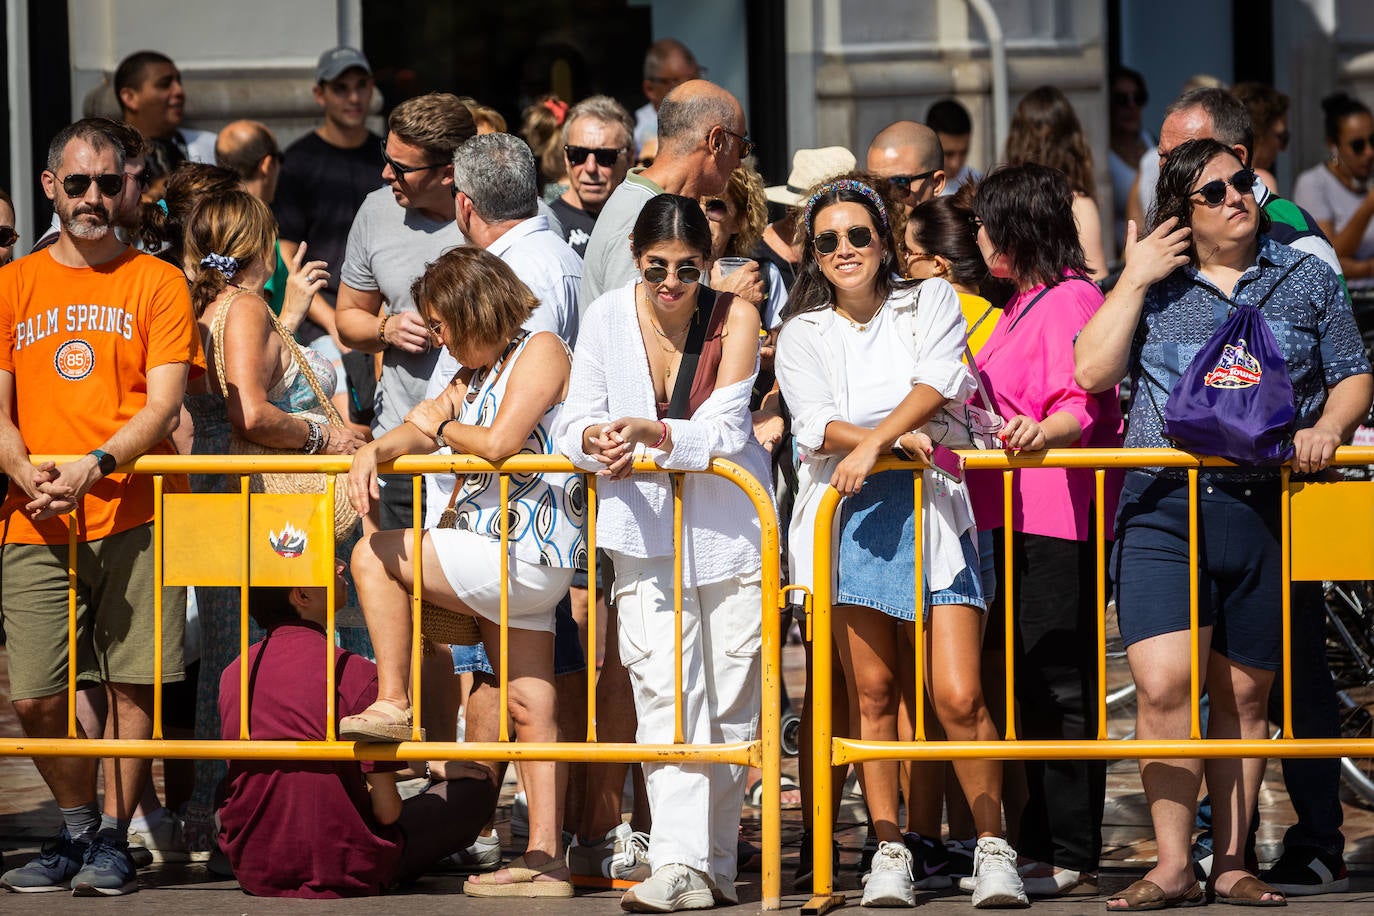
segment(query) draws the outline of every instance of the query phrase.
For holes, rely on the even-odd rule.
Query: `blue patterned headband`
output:
[[[881,198],[868,184],[851,179],[839,179],[827,182],[819,187],[806,202],[804,210],[804,220],[805,232],[808,239],[812,234],[812,221],[817,204],[825,196],[839,190],[847,190],[860,194],[873,205],[879,216],[884,231],[889,230],[889,221],[886,207]]]
[[[238,271],[240,264],[235,258],[218,254],[212,252],[201,259],[200,264],[201,268],[210,268],[218,270],[228,280],[232,279]]]

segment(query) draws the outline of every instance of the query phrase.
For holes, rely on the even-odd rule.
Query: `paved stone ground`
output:
[[[571,901],[471,901],[461,897],[461,877],[431,876],[405,894],[382,898],[319,903],[253,898],[241,893],[234,882],[216,880],[199,865],[153,867],[141,873],[144,891],[126,898],[102,900],[75,899],[57,894],[0,896],[0,914],[22,914],[115,909],[122,912],[185,914],[307,913],[391,913],[403,907],[408,915],[451,913],[455,907],[480,909],[495,916],[530,916],[547,913],[608,914],[618,911],[618,892],[584,892]],[[1154,847],[1135,763],[1115,762],[1109,772],[1101,890],[1110,894],[1137,878],[1154,858]],[[53,832],[58,820],[55,806],[28,759],[0,758],[0,849],[12,865],[35,853],[42,839]],[[1354,889],[1351,893],[1290,901],[1289,911],[1374,913],[1374,811],[1346,803],[1347,859]],[[1292,817],[1278,764],[1270,764],[1261,796],[1260,856],[1265,862],[1275,857],[1282,832]],[[836,836],[843,848],[838,886],[848,894],[850,906],[857,906],[859,895],[856,865],[864,834],[857,800],[847,799]],[[807,897],[790,893],[790,876],[795,865],[800,831],[799,813],[788,810],[785,814],[783,839],[784,909],[797,910]],[[1061,914],[1102,912],[1104,896],[1088,893],[1033,905],[1036,912]],[[917,907],[932,913],[967,911],[969,899],[949,892],[921,897]],[[8,699],[5,655],[0,649],[0,736],[20,734]],[[786,678],[791,696],[801,697],[800,649],[791,645],[786,651]],[[758,874],[741,876],[742,909],[758,910]],[[505,787],[497,820],[510,857],[516,854],[509,842],[508,823],[512,786]],[[747,806],[742,812],[746,835],[758,842],[758,811]],[[794,773],[793,760],[784,767]]]

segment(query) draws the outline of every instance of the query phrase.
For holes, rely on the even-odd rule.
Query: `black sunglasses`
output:
[[[1374,146],[1374,134],[1367,138],[1355,138],[1349,142],[1350,149],[1357,156],[1363,154],[1367,146]]]
[[[909,192],[912,184],[924,180],[933,176],[939,169],[933,169],[915,175],[905,176],[892,176],[887,179],[889,183],[904,192]]]
[[[1254,171],[1249,169],[1241,169],[1234,173],[1230,179],[1216,179],[1208,182],[1191,192],[1188,196],[1202,195],[1207,205],[1215,207],[1223,202],[1227,195],[1227,185],[1233,187],[1242,195],[1249,193],[1253,188],[1256,180]]]
[[[11,226],[0,226],[0,248],[9,247],[15,244],[21,235]]]
[[[747,158],[756,150],[756,144],[746,135],[740,135],[726,128],[722,125],[721,130],[728,135],[736,139],[740,142],[740,151],[739,155],[741,159]]]
[[[1112,104],[1122,107],[1132,104],[1136,107],[1143,107],[1148,101],[1148,94],[1143,90],[1138,90],[1132,93],[1115,91],[1111,93]]]
[[[620,148],[593,148],[569,145],[565,145],[564,149],[569,165],[574,166],[580,165],[585,162],[588,156],[594,156],[596,162],[600,167],[609,168],[615,165],[624,149]]]
[[[845,235],[851,247],[855,249],[863,249],[868,247],[872,244],[873,232],[871,228],[864,226],[851,226],[845,231]],[[814,237],[813,243],[817,252],[823,255],[833,254],[839,247],[839,235],[836,231],[830,230],[821,233]]]
[[[647,168],[653,165],[655,157],[649,156],[647,157],[642,157],[636,161],[637,165],[643,168]]]
[[[679,282],[685,285],[691,285],[700,281],[703,272],[700,268],[690,265],[685,265],[677,268],[675,274]],[[669,274],[668,267],[657,265],[642,269],[643,280],[656,285],[665,282]]]
[[[440,168],[449,163],[444,162],[417,166],[408,166],[398,163],[389,156],[386,150],[386,144],[384,140],[381,145],[381,155],[386,165],[390,166],[394,173],[399,177],[412,173],[431,169]]]
[[[729,207],[726,201],[720,198],[711,198],[704,203],[703,208],[705,214],[710,220],[718,222],[726,219],[729,214]]]
[[[69,198],[78,198],[84,196],[93,181],[103,196],[113,198],[120,194],[124,186],[125,178],[124,174],[107,173],[102,175],[72,174],[61,179],[62,188]]]

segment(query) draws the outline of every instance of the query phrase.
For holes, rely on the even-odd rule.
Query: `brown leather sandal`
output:
[[[1170,898],[1155,882],[1145,879],[1139,879],[1119,893],[1108,896],[1106,909],[1111,912],[1147,911],[1200,906],[1206,904],[1206,896],[1201,886],[1196,882],[1183,894]],[[1112,900],[1124,900],[1127,905],[1123,907],[1113,907],[1109,905]]]
[[[1237,906],[1262,907],[1282,907],[1287,905],[1286,897],[1277,889],[1253,876],[1247,875],[1236,882],[1229,894],[1224,895],[1214,890],[1215,902]],[[1279,899],[1264,899],[1265,894],[1277,895]]]

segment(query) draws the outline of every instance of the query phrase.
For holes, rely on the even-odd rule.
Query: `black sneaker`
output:
[[[71,880],[72,895],[77,897],[118,896],[138,891],[138,881],[134,864],[129,854],[127,840],[113,835],[108,831],[100,831],[87,848],[83,866]]]
[[[858,871],[862,874],[866,874],[870,871],[872,861],[878,849],[878,841],[876,837],[876,831],[870,826],[867,832],[865,842],[862,848],[858,864]]]
[[[74,841],[64,825],[60,833],[44,842],[38,856],[25,864],[12,869],[0,876],[0,886],[18,893],[38,893],[70,890],[70,879],[81,869],[87,847],[85,843]]]
[[[1306,896],[1349,891],[1349,880],[1346,866],[1342,858],[1315,847],[1297,846],[1287,849],[1276,863],[1261,875],[1261,879],[1287,896]]]
[[[905,845],[911,853],[913,861],[912,867],[914,888],[921,890],[938,890],[948,888],[953,884],[949,873],[950,858],[943,844],[926,838],[915,832],[906,832],[904,836]]]
[[[972,876],[976,843],[975,838],[966,841],[952,840],[946,841],[945,849],[949,862],[946,873],[953,879]]]

